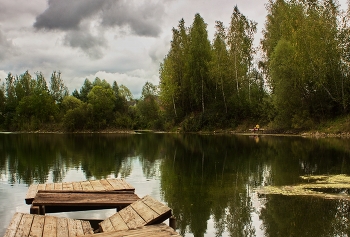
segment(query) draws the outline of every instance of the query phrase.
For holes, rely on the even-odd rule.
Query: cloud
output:
[[[56,29],[63,30],[67,30],[78,29],[81,22],[84,18],[88,18],[94,15],[99,11],[107,1],[85,0],[73,0],[75,1],[67,0],[48,0],[48,7],[43,13],[36,17],[36,21],[33,26],[38,29],[47,29],[52,30]]]
[[[91,0],[49,0],[47,9],[35,18],[34,28],[40,30],[58,30],[64,33],[63,41],[64,45],[74,48],[79,48],[92,59],[101,59],[104,55],[104,50],[108,45],[105,33],[114,33],[126,29],[130,35],[154,37],[159,35],[161,31],[160,23],[164,13],[164,8],[161,3],[145,2],[141,3],[135,0],[105,0],[101,1]],[[118,29],[113,31],[116,27]]]
[[[69,46],[75,48],[79,48],[84,52],[91,58],[94,59],[98,59],[102,57],[103,55],[103,49],[107,47],[107,42],[104,36],[102,35],[95,35],[91,34],[87,29],[86,31],[82,29],[83,30],[71,31],[67,32],[64,39],[64,43]]]
[[[137,1],[123,0],[105,0],[101,1],[91,0],[48,0],[48,8],[42,13],[36,17],[36,21],[33,26],[37,29],[60,30],[66,31],[75,30],[79,30],[81,23],[86,19],[92,18],[97,15],[100,20],[102,26],[111,27],[127,27],[130,29],[130,33],[141,36],[149,36],[154,37],[158,36],[161,31],[160,23],[164,13],[164,6],[160,3],[155,3],[148,1],[141,4],[137,3]]]
[[[132,33],[141,36],[148,36],[155,37],[159,35],[161,31],[160,23],[164,15],[164,6],[158,3],[145,2],[137,7],[133,1],[115,1],[112,3],[110,3],[101,16],[102,20],[101,25],[111,27],[117,26],[121,27],[125,26],[129,27]]]
[[[0,61],[1,61],[16,54],[17,51],[11,40],[8,40],[2,30],[0,28]]]

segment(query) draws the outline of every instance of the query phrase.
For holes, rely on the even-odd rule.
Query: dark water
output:
[[[136,192],[140,197],[149,194],[171,207],[177,220],[178,232],[185,236],[350,236],[350,204],[346,201],[306,197],[288,197],[276,195],[258,196],[255,189],[265,185],[291,185],[300,182],[299,176],[313,174],[350,174],[350,139],[311,139],[298,137],[213,135],[153,134],[125,135],[116,134],[96,135],[87,134],[83,135],[21,134],[0,134],[0,235],[2,237],[15,211],[29,213],[29,206],[25,204],[24,199],[28,186],[33,183],[74,181],[115,177],[124,178],[136,188]],[[57,214],[73,218],[94,218],[103,219],[113,214],[114,210],[79,212]]]

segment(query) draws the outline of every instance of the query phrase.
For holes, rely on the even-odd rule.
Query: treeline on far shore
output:
[[[53,131],[97,131],[107,129],[121,129],[125,130],[149,128],[163,130],[163,125],[160,119],[159,107],[156,95],[158,88],[147,81],[143,87],[142,95],[140,99],[134,100],[131,92],[125,85],[118,85],[115,80],[111,86],[105,79],[97,78],[93,81],[86,79],[79,91],[75,90],[70,95],[67,88],[64,84],[61,73],[54,71],[51,76],[50,81],[48,85],[42,73],[38,72],[33,76],[28,71],[18,76],[13,76],[10,72],[0,90],[0,125],[2,130],[11,131],[34,131],[38,130]]]
[[[325,121],[330,121],[350,116],[350,11],[341,11],[338,2],[334,0],[305,1],[301,0],[271,0],[266,4],[267,12],[264,29],[259,49],[255,48],[253,44],[258,24],[250,20],[235,7],[228,28],[221,21],[217,21],[213,40],[208,40],[207,25],[200,14],[196,14],[191,25],[186,27],[184,18],[180,20],[178,26],[172,29],[172,38],[169,51],[162,62],[159,71],[160,82],[157,86],[146,81],[139,99],[134,99],[129,89],[115,81],[110,85],[105,79],[96,78],[93,82],[86,79],[80,90],[75,90],[70,94],[65,86],[60,72],[53,72],[48,85],[43,75],[39,72],[32,75],[27,71],[17,77],[9,73],[0,89],[0,125],[3,130],[16,131],[51,130],[74,131],[117,129],[141,129],[194,131],[224,129],[236,130],[241,124],[251,128],[256,124],[280,131],[287,130],[313,130]],[[261,57],[256,61],[258,50]]]

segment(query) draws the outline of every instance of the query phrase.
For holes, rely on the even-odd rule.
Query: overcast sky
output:
[[[28,70],[33,75],[39,71],[43,73],[48,83],[53,70],[61,71],[63,80],[71,93],[75,89],[80,89],[86,77],[92,81],[97,77],[105,79],[112,84],[113,80],[128,87],[137,99],[140,95],[142,86],[148,81],[154,84],[159,84],[159,65],[169,50],[170,46],[172,28],[177,26],[180,19],[184,18],[186,26],[191,26],[195,13],[199,13],[208,25],[209,39],[213,40],[215,20],[223,21],[225,26],[229,26],[231,15],[236,4],[240,11],[250,19],[258,23],[258,32],[256,36],[258,42],[263,28],[266,15],[265,5],[268,0],[130,0],[0,0],[0,78],[2,83],[9,72],[17,76]],[[341,4],[345,6],[346,0],[341,0]]]

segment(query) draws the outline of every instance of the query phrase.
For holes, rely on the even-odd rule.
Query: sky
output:
[[[207,24],[209,40],[213,40],[215,29],[215,21],[222,21],[228,28],[233,9],[237,5],[241,13],[249,19],[258,23],[255,44],[258,45],[264,25],[267,12],[265,6],[269,0],[140,0],[17,0],[0,0],[0,78],[2,84],[10,71],[14,75],[22,75],[27,69],[32,76],[37,72],[42,72],[48,84],[53,71],[60,71],[65,84],[71,93],[76,89],[80,90],[86,78],[92,81],[97,77],[107,80],[111,84],[115,81],[128,87],[136,99],[140,96],[142,88],[147,81],[159,85],[159,65],[169,51],[173,28],[178,26],[178,22],[183,18],[187,27],[192,24],[195,14],[199,13]],[[345,7],[347,0],[339,0],[341,6]]]

